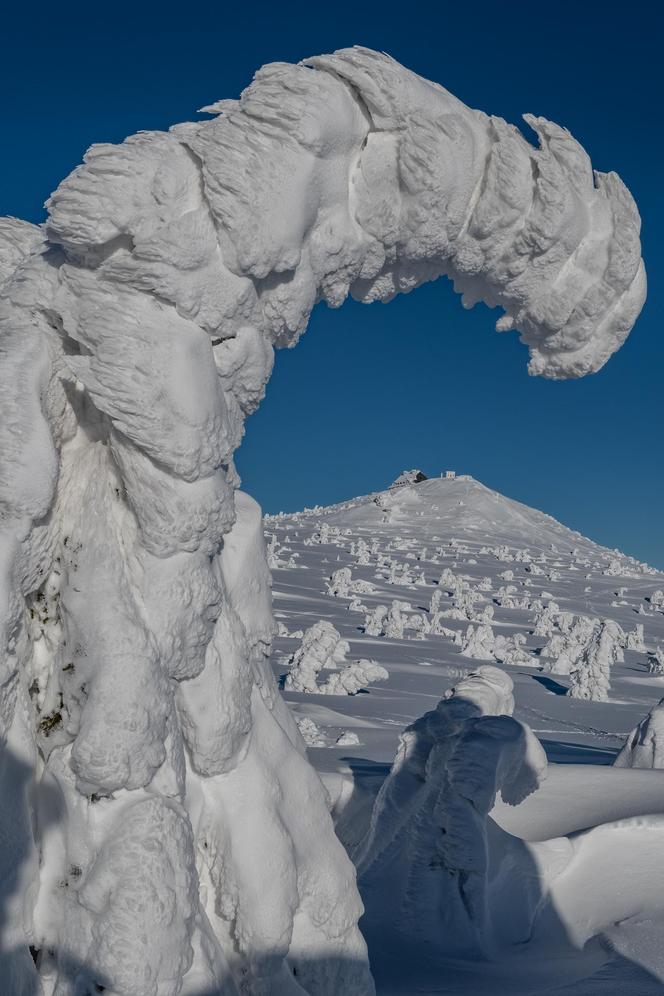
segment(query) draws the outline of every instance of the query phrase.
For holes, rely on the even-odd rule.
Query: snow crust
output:
[[[361,301],[382,301],[446,274],[469,306],[478,299],[503,310],[498,329],[517,328],[530,350],[530,372],[552,377],[580,376],[600,368],[625,339],[644,301],[637,208],[617,175],[593,173],[587,155],[564,128],[528,115],[539,148],[502,120],[468,108],[446,91],[369,49],[354,48],[292,64],[265,65],[239,99],[211,104],[212,119],[134,135],[119,145],[97,144],[50,198],[44,227],[0,219],[0,452],[0,614],[3,652],[0,675],[0,733],[39,783],[59,800],[50,841],[27,793],[16,803],[30,832],[21,914],[7,971],[17,993],[34,990],[37,978],[64,993],[72,957],[82,965],[78,987],[102,986],[119,996],[172,996],[204,987],[226,993],[368,995],[374,990],[357,921],[362,910],[351,864],[334,834],[326,796],[267,664],[274,631],[266,553],[258,506],[240,492],[232,458],[272,371],[274,347],[294,345],[319,299],[337,308],[349,294]],[[484,813],[493,790],[510,781],[528,753],[527,735],[502,716],[491,727],[509,764],[490,765],[468,806]],[[409,516],[419,497],[410,484],[375,505],[381,520]],[[452,611],[468,616],[474,602],[462,593]],[[271,549],[272,567],[293,563]],[[390,565],[391,584],[410,577]],[[2,799],[14,797],[6,772]]]

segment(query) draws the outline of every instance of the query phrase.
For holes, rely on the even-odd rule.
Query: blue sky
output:
[[[643,250],[649,277],[649,301],[627,344],[598,375],[576,382],[552,383],[527,377],[525,350],[514,337],[493,332],[495,316],[482,306],[465,313],[448,283],[440,280],[386,306],[349,303],[337,312],[317,307],[307,334],[295,350],[280,353],[263,407],[250,421],[238,462],[246,488],[270,511],[330,502],[384,486],[404,467],[419,466],[431,474],[449,466],[552,514],[595,539],[664,567],[662,435],[664,428],[662,308],[663,229],[661,186],[662,6],[641,0],[622,5],[530,2],[442,4],[424,3],[263,3],[209,4],[193,0],[173,10],[156,3],[79,4],[18,4],[3,15],[3,57],[0,67],[4,137],[0,171],[0,213],[42,221],[44,200],[93,141],[119,141],[132,132],[196,118],[195,108],[219,98],[236,96],[263,62],[300,58],[355,43],[387,51],[410,68],[444,85],[467,103],[516,123],[527,110],[565,124],[590,152],[596,169],[618,171],[634,194],[643,217]]]

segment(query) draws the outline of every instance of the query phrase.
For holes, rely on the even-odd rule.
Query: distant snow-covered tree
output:
[[[595,631],[589,643],[570,671],[571,684],[568,693],[569,697],[594,701],[607,701],[610,688],[610,674],[612,665],[617,662],[622,651],[620,645],[622,630],[613,620],[605,619]]]
[[[614,767],[633,768],[659,769],[664,768],[664,699],[661,699],[629,735],[622,749],[614,762]]]

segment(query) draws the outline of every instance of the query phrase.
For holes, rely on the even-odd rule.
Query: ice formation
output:
[[[274,626],[259,508],[239,490],[232,460],[247,416],[258,406],[272,368],[273,348],[296,343],[318,299],[338,307],[349,293],[361,301],[385,300],[444,274],[452,278],[467,305],[481,299],[504,310],[498,329],[517,328],[530,349],[530,372],[558,378],[596,371],[625,340],[646,293],[636,207],[617,175],[593,173],[587,155],[566,131],[542,118],[526,117],[540,139],[535,149],[507,122],[468,108],[451,95],[371,50],[354,48],[292,64],[266,65],[239,99],[210,106],[213,118],[94,147],[51,197],[44,227],[0,219],[1,489],[0,596],[3,642],[0,720],[2,738],[58,796],[62,827],[41,873],[35,855],[46,839],[38,817],[26,821],[35,828],[16,955],[6,970],[18,995],[34,990],[35,973],[48,971],[57,989],[70,957],[87,966],[79,985],[104,985],[120,996],[175,996],[184,987],[267,993],[366,994],[373,990],[357,920],[361,910],[351,865],[334,835],[322,788],[303,756],[301,739],[265,664]],[[510,728],[506,756],[519,757],[521,734]],[[66,891],[56,887],[72,864],[81,870]],[[332,540],[323,525],[317,543]]]

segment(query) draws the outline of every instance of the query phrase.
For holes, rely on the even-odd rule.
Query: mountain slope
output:
[[[550,545],[576,547],[596,556],[600,556],[603,548],[560,523],[549,515],[500,494],[467,475],[454,478],[436,478],[355,499],[320,511],[327,521],[344,526],[361,526],[398,525],[425,541],[438,532],[494,544],[516,542],[538,551],[545,551]]]
[[[625,772],[610,766],[636,724],[664,695],[664,679],[655,654],[664,662],[664,574],[592,542],[543,513],[502,496],[467,476],[409,483],[332,506],[265,518],[273,580],[273,600],[280,631],[273,643],[272,665],[307,743],[309,755],[329,791],[338,834],[353,856],[367,827],[373,801],[390,768],[403,729],[435,705],[462,678],[487,662],[505,671],[514,682],[515,718],[530,726],[543,745],[549,761],[549,777],[525,805],[514,808],[499,801],[491,816],[509,833],[532,842],[579,831],[591,821],[605,822],[664,812],[664,771]],[[572,626],[591,634],[621,633],[610,668],[605,702],[568,695],[574,679],[546,652],[569,639],[564,632]],[[575,969],[558,991],[583,996],[597,983],[606,992],[661,992],[661,988],[638,966],[619,961],[592,979],[572,980],[596,972],[602,961],[590,961]],[[391,992],[385,980],[394,976],[395,966],[381,957],[382,926],[371,919],[385,900],[366,893],[368,913],[364,929],[370,945],[379,994]],[[388,671],[387,681],[369,677],[361,694],[339,695],[344,665],[369,659]],[[517,978],[507,973],[504,982],[509,992],[542,990],[542,975]],[[494,978],[433,991],[466,993],[503,991]],[[305,661],[310,666],[308,692],[293,677]],[[320,622],[312,653],[301,635]],[[554,979],[559,968],[539,966]],[[487,625],[492,638],[483,643]]]

